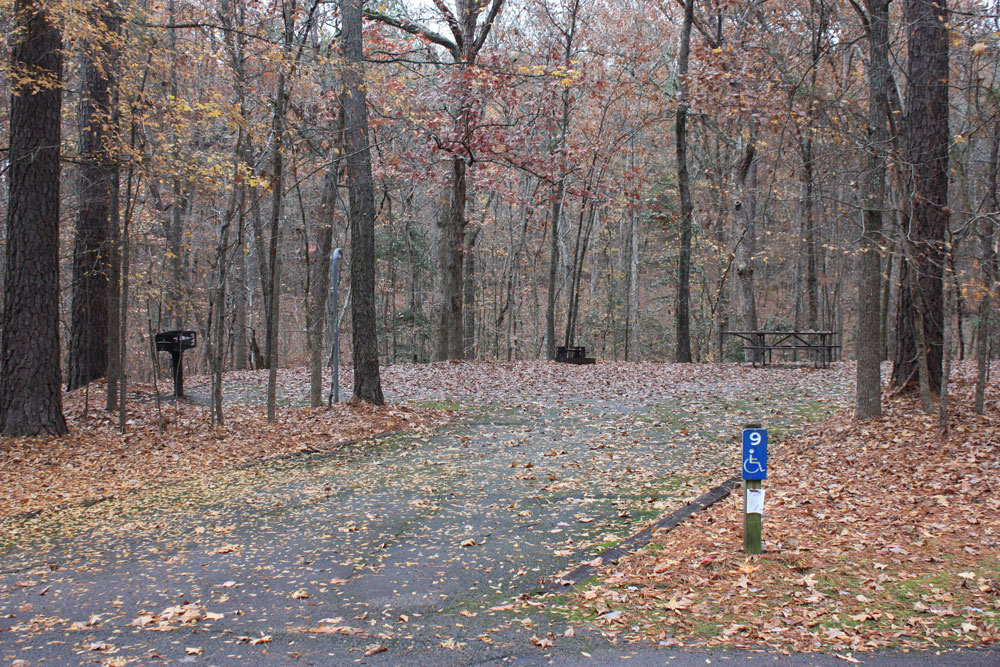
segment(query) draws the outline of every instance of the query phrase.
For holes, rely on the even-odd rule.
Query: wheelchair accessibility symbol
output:
[[[747,480],[764,480],[767,476],[767,429],[744,429],[742,433],[742,479]]]
[[[755,475],[764,473],[764,469],[759,460],[751,453],[749,457],[744,462],[743,467],[745,475]]]

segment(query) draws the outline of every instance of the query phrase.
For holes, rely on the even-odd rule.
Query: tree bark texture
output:
[[[219,227],[216,253],[217,277],[213,298],[214,302],[210,311],[211,319],[209,340],[206,341],[212,373],[211,394],[211,406],[212,420],[216,426],[224,426],[223,395],[223,377],[225,361],[225,332],[227,285],[227,274],[229,267],[229,233],[232,219],[235,218],[239,195],[234,187],[228,210]],[[239,149],[237,149],[235,173],[239,172]],[[242,132],[237,144],[243,143]]]
[[[739,168],[738,180],[741,186],[742,200],[737,203],[737,209],[742,215],[742,232],[736,243],[735,258],[737,278],[736,295],[736,307],[742,331],[756,331],[758,326],[754,281],[754,257],[756,253],[757,167],[756,147],[752,136],[749,143],[745,146],[741,164]]]
[[[330,283],[331,257],[333,242],[333,227],[339,165],[336,163],[330,166],[325,176],[319,214],[318,258],[313,269],[310,323],[308,334],[310,358],[310,403],[313,408],[323,406],[322,391],[322,383],[323,353],[325,349],[326,315]]]
[[[925,316],[926,308],[923,299],[923,292],[918,283],[917,271],[913,267],[917,263],[915,251],[911,242],[904,240],[903,244],[906,261],[910,268],[906,275],[913,303],[913,312],[914,320],[912,332],[916,352],[917,370],[916,375],[918,379],[920,401],[925,413],[932,414],[933,408],[932,389],[930,383],[930,376],[928,348],[925,332],[926,328]]]
[[[551,227],[546,307],[545,326],[546,358],[554,361],[556,352],[555,309],[558,286],[559,252],[559,230],[561,218],[562,205],[565,194],[565,181],[563,177],[558,181],[552,204]]]
[[[917,319],[912,312],[918,301],[923,303],[924,339],[926,346],[930,390],[937,393],[941,385],[943,341],[943,300],[942,279],[945,256],[943,250],[948,223],[948,79],[948,32],[945,0],[908,0],[905,5],[908,47],[908,72],[906,137],[906,168],[912,190],[909,203],[911,212],[908,227],[903,230],[912,246],[915,261],[904,263],[901,272],[917,271],[916,281],[911,281],[905,275],[901,293],[897,326],[897,344],[893,370],[893,384],[910,387],[916,378],[915,370],[918,364],[914,330]],[[920,299],[913,297],[911,284],[921,291]]]
[[[234,339],[233,368],[237,370],[245,370],[249,367],[248,358],[248,343],[247,338],[248,316],[247,310],[248,302],[247,293],[249,280],[246,257],[247,244],[245,234],[246,214],[246,188],[241,184],[239,188],[239,204],[237,230],[237,248],[234,258],[234,271],[230,273],[230,278],[233,284],[230,290],[234,300],[234,312],[233,335]]]
[[[111,264],[110,227],[111,201],[117,170],[109,148],[112,140],[111,74],[114,70],[112,40],[117,26],[110,12],[107,0],[103,0],[92,7],[91,18],[97,38],[87,42],[82,50],[81,85],[82,90],[79,106],[79,167],[77,180],[78,206],[73,254],[73,276],[67,388],[71,390],[105,376],[108,362],[108,333],[109,283]]]
[[[121,313],[121,248],[120,171],[120,167],[116,163],[114,179],[112,183],[111,208],[109,215],[109,245],[108,308],[107,364],[106,372],[107,380],[106,407],[107,412],[115,412],[118,407],[118,384],[121,373],[118,332]]]
[[[630,318],[630,324],[628,334],[626,361],[642,359],[640,342],[641,324],[639,293],[639,263],[640,241],[640,222],[638,216],[633,213],[630,217],[629,262],[629,290],[628,299]]]
[[[979,221],[977,227],[981,250],[981,269],[986,290],[980,303],[979,322],[979,329],[977,333],[977,377],[975,395],[975,410],[977,414],[985,414],[985,396],[989,351],[990,324],[993,308],[992,292],[996,286],[997,272],[996,237],[1000,226],[1000,196],[998,196],[998,171],[1000,171],[1000,122],[996,122],[994,128],[990,157],[987,192],[987,210],[994,212],[987,219]]]
[[[815,191],[816,187],[816,173],[814,135],[818,113],[816,96],[818,89],[817,82],[821,59],[824,52],[823,41],[827,33],[828,23],[826,4],[822,1],[817,3],[810,2],[815,18],[814,30],[811,35],[811,62],[807,108],[807,121],[800,143],[803,169],[801,174],[802,188],[802,219],[805,247],[806,324],[809,329],[815,330],[820,328],[819,305],[819,269],[818,265]]]
[[[868,141],[862,197],[863,207],[863,228],[859,266],[857,343],[856,397],[855,416],[859,419],[870,419],[881,415],[881,382],[880,367],[883,354],[881,342],[881,302],[873,296],[881,291],[881,266],[882,214],[885,196],[886,156],[890,148],[888,128],[888,83],[889,71],[888,48],[888,12],[889,0],[868,0],[869,27],[869,80]]]
[[[171,201],[164,206],[164,216],[163,223],[167,246],[167,259],[171,270],[167,283],[166,306],[169,329],[179,330],[183,328],[188,306],[186,295],[188,282],[185,275],[184,251],[182,242],[184,218],[190,203],[188,193],[177,171],[183,159],[180,153],[180,139],[174,135],[173,140],[173,162],[175,166],[175,173],[171,182]],[[171,60],[172,65],[169,74],[169,92],[176,99],[180,94],[175,60]],[[177,28],[170,27],[169,32],[169,45],[171,50],[176,53],[178,49]],[[168,21],[173,24],[176,18],[176,0],[169,0],[167,4],[168,10]]]
[[[384,403],[379,372],[376,324],[375,265],[375,215],[374,194],[363,66],[362,0],[342,0],[342,34],[344,59],[342,104],[345,117],[344,139],[347,153],[351,226],[351,289],[354,301],[352,308],[352,333],[354,376],[354,400],[380,405]],[[451,289],[458,288],[459,309],[451,314],[461,318],[461,265],[459,261],[457,285],[450,283]],[[456,343],[460,357],[462,340],[460,334],[457,341],[450,340],[449,352]],[[455,163],[461,162],[464,195],[464,159],[456,156]]]
[[[815,184],[814,151],[810,125],[807,129],[807,135],[804,139],[802,147],[803,161],[802,184],[803,233],[805,248],[806,328],[816,330],[820,329],[819,306],[819,287],[817,253],[817,245],[815,205]]]
[[[10,112],[9,185],[6,260],[0,353],[0,433],[5,436],[61,435],[68,431],[62,410],[59,329],[59,199],[61,107],[61,36],[41,0],[15,0],[17,31],[11,59],[12,70],[28,82],[13,86]]]
[[[580,204],[580,209],[577,219],[576,241],[569,272],[569,285],[567,297],[567,318],[564,343],[568,348],[576,345],[576,332],[579,319],[579,308],[584,262],[589,245],[589,241],[597,218],[597,209],[595,203],[588,196],[584,196]]]
[[[239,190],[238,203],[237,247],[234,270],[230,275],[233,284],[229,292],[234,295],[234,358],[233,367],[237,370],[246,370],[249,365],[247,330],[248,326],[247,295],[249,286],[246,251],[247,242],[245,238],[248,188],[246,183],[247,175],[253,171],[251,149],[247,141],[239,147],[242,180],[234,186]],[[233,91],[239,107],[240,116],[246,118],[249,114],[247,107],[247,86],[245,68],[245,51],[246,33],[241,29],[245,24],[245,3],[234,4],[232,0],[219,0],[218,18],[225,29],[223,35],[233,73]],[[268,286],[264,279],[265,313],[267,309]],[[255,210],[260,211],[255,203]],[[262,271],[262,277],[267,273]]]
[[[686,0],[678,60],[679,90],[675,124],[676,142],[677,176],[680,204],[680,243],[678,263],[678,277],[676,303],[676,347],[675,362],[691,363],[690,325],[690,277],[693,204],[691,200],[687,151],[687,115],[689,107],[687,96],[687,82],[690,40],[695,0]]]
[[[281,267],[278,249],[281,237],[281,217],[283,193],[283,149],[286,103],[286,76],[283,69],[279,74],[272,125],[273,136],[272,169],[271,179],[272,203],[270,222],[271,239],[268,251],[269,259],[268,263],[270,288],[270,298],[266,304],[268,315],[266,338],[266,357],[268,365],[267,402],[266,413],[268,422],[274,423],[276,416],[276,386],[277,378],[281,284],[280,279],[280,271]],[[286,28],[286,33],[290,32],[290,28]]]
[[[476,273],[475,246],[482,228],[477,224],[467,230],[465,242],[466,254],[464,265],[463,290],[463,311],[464,317],[463,334],[464,338],[463,345],[463,359],[476,359],[476,353],[475,345],[476,339],[475,333],[476,325]]]
[[[463,333],[463,288],[464,240],[467,223],[465,208],[467,198],[466,159],[459,154],[451,157],[450,195],[442,199],[444,208],[438,219],[438,263],[439,269],[437,303],[438,313],[435,360],[462,359]]]

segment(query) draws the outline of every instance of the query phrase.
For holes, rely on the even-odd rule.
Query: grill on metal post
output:
[[[175,399],[184,397],[183,380],[183,368],[182,359],[184,350],[196,348],[196,331],[175,330],[156,333],[155,338],[155,347],[158,352],[167,352],[171,354],[172,372]]]

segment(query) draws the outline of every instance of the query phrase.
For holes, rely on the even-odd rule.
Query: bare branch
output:
[[[397,28],[406,32],[423,38],[448,50],[456,60],[461,60],[461,52],[458,45],[444,36],[416,23],[400,17],[396,17],[368,9],[364,9],[365,17]]]

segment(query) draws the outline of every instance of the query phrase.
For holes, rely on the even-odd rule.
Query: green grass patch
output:
[[[462,404],[451,400],[428,400],[426,401],[419,401],[411,403],[411,405],[421,408],[437,410],[452,411],[462,411],[468,408]],[[476,407],[480,409],[484,406],[478,404]]]

